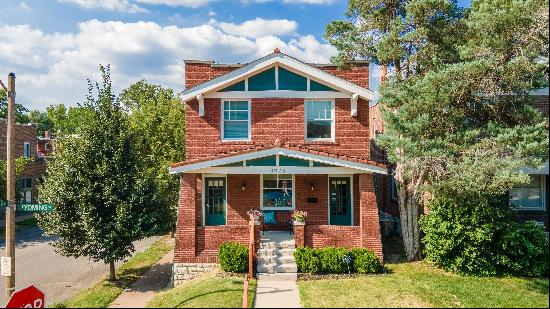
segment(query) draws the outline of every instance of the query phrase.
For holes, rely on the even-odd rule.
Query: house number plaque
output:
[[[273,173],[282,174],[286,173],[286,169],[282,168],[272,168],[271,171]]]

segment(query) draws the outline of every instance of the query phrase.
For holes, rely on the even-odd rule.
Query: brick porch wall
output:
[[[246,211],[253,208],[259,209],[260,195],[260,175],[227,175],[227,226],[202,226],[202,176],[198,174],[182,174],[178,215],[178,224],[176,235],[175,263],[217,263],[217,251],[220,244],[229,241],[235,241],[247,245],[249,240]],[[380,235],[380,228],[372,175],[367,173],[353,176],[354,212],[354,226],[336,226],[328,225],[328,175],[296,175],[295,198],[298,210],[304,210],[308,212],[308,216],[304,230],[304,244],[313,247],[335,246],[342,247],[364,247],[372,249],[382,260],[382,251]],[[260,225],[255,228],[255,240],[257,245],[260,237]],[[317,197],[317,203],[307,203],[307,197]],[[241,190],[244,182],[245,190]],[[313,182],[314,190],[310,190]]]

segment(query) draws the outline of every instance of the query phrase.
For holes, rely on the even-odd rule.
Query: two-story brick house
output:
[[[296,244],[314,247],[333,246],[370,248],[382,259],[382,249],[378,211],[373,174],[387,174],[385,165],[370,160],[370,143],[369,102],[374,95],[369,89],[369,63],[356,63],[353,69],[340,71],[333,65],[307,64],[275,50],[272,54],[247,64],[223,65],[208,61],[185,61],[185,90],[182,95],[186,110],[186,161],[173,164],[169,173],[180,175],[181,182],[177,222],[174,264],[175,270],[197,263],[216,263],[218,245],[230,240],[247,243],[249,239],[247,210],[257,209],[266,213],[274,212],[276,224],[266,225],[265,229],[283,230],[292,228],[287,225],[292,210],[303,210],[308,212],[305,227],[295,230]],[[258,229],[255,237],[261,237]]]
[[[15,157],[18,158],[23,157],[31,159],[31,160],[22,172],[17,182],[17,193],[20,202],[29,203],[35,202],[38,195],[37,186],[38,181],[45,171],[45,163],[43,159],[37,156],[37,145],[36,126],[33,124],[16,124],[15,134],[14,138],[15,152]],[[0,160],[6,160],[7,152],[6,141],[7,127],[7,123],[5,119],[0,119]]]

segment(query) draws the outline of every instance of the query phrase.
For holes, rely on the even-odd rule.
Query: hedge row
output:
[[[382,270],[382,266],[379,260],[372,250],[360,248],[355,248],[351,250],[344,248],[327,247],[319,249],[313,249],[309,247],[297,248],[294,254],[298,270],[298,272],[316,274],[321,273],[325,274],[354,273],[377,273]]]

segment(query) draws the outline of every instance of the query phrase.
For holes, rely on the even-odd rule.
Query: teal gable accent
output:
[[[305,160],[298,159],[284,156],[280,156],[279,159],[279,165],[282,166],[305,166],[305,167],[309,166],[309,161]]]
[[[275,68],[271,68],[251,77],[248,80],[248,91],[257,91],[274,90],[276,89],[275,80]]]
[[[280,67],[278,69],[279,86],[279,90],[307,91],[307,78],[303,76],[299,75],[284,68]]]
[[[268,157],[260,158],[246,161],[246,166],[276,166],[276,157],[274,156],[270,156]]]
[[[244,80],[240,82],[238,82],[225,88],[219,91],[221,92],[238,91],[245,91],[245,82]]]
[[[313,164],[314,167],[334,167],[334,165],[327,164],[314,161]]]
[[[322,84],[312,80],[310,82],[310,91],[338,91],[328,86]]]

